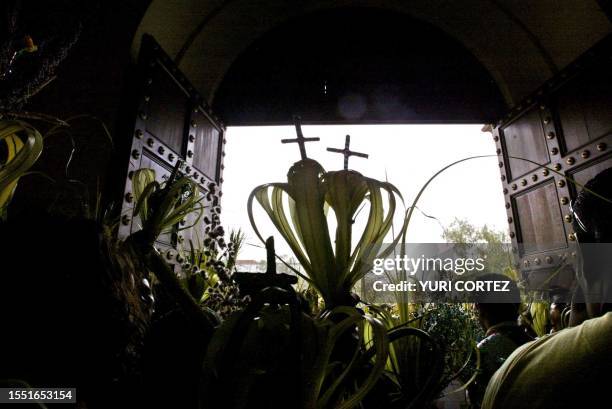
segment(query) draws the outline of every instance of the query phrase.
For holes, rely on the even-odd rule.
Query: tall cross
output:
[[[267,265],[265,274],[272,276],[276,276],[276,264],[275,251],[274,240],[273,236],[270,236],[265,243],[267,259]]]
[[[348,162],[350,156],[355,156],[364,158],[368,158],[370,156],[364,153],[356,152],[350,150],[350,135],[346,135],[345,144],[345,148],[343,149],[331,148],[327,148],[327,151],[338,153],[342,153],[344,156],[344,170],[348,170]]]
[[[254,296],[267,287],[278,287],[292,291],[291,286],[297,283],[298,281],[296,276],[283,273],[277,273],[276,266],[276,258],[274,246],[274,241],[273,237],[269,237],[265,243],[267,259],[267,263],[266,272],[262,274],[249,272],[234,272],[232,276],[239,286],[241,294]]]
[[[283,139],[280,141],[284,144],[289,143],[298,143],[300,149],[301,159],[303,160],[307,158],[305,147],[305,142],[318,141],[321,139],[317,137],[311,138],[304,138],[301,127],[301,118],[298,116],[294,116],[294,122],[296,130],[297,135],[297,139]]]

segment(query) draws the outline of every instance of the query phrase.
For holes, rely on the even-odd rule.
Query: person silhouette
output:
[[[485,337],[477,345],[480,356],[480,367],[475,379],[468,388],[468,397],[472,406],[479,407],[488,383],[491,377],[516,348],[532,340],[518,324],[518,320],[521,300],[519,290],[515,282],[510,280],[506,275],[489,273],[478,277],[478,281],[509,281],[509,292],[505,293],[490,292],[484,291],[475,293],[475,306],[480,324],[485,331]]]

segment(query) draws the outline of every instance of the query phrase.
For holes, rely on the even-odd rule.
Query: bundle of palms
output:
[[[239,289],[232,277],[237,257],[246,237],[241,230],[230,232],[229,241],[225,246],[223,239],[214,233],[215,229],[209,229],[204,240],[197,246],[190,240],[186,261],[181,267],[182,275],[181,281],[191,294],[202,306],[210,309],[224,318],[236,311],[244,309],[249,298],[241,296]]]
[[[356,407],[376,384],[384,368],[388,353],[388,339],[384,326],[379,320],[353,307],[337,307],[314,318],[303,312],[298,298],[293,291],[276,287],[268,287],[255,296],[244,311],[239,311],[226,320],[215,333],[209,345],[204,363],[200,405],[202,409],[221,407],[235,409],[260,408],[347,409]],[[359,338],[347,351],[349,360],[339,359],[335,351],[347,345],[341,341],[344,335],[351,332],[355,326],[362,327],[368,324],[372,330],[373,344],[366,350],[361,336],[364,332],[358,330]]]
[[[199,194],[199,187],[187,177],[178,175],[180,163],[177,164],[169,178],[161,184],[156,181],[156,175],[154,170],[146,168],[138,169],[133,176],[133,187],[135,200],[134,217],[139,216],[141,221],[142,228],[141,233],[147,242],[151,244],[163,233],[171,230],[192,213],[197,213],[196,217],[192,224],[179,227],[178,231],[189,229],[196,225],[203,216],[204,207],[201,203],[203,198]]]
[[[253,199],[257,200],[287,243],[304,269],[305,274],[293,269],[295,273],[306,281],[320,293],[328,309],[342,305],[356,305],[351,293],[355,285],[371,270],[374,258],[385,258],[399,241],[407,223],[390,240],[391,246],[383,246],[383,240],[390,234],[396,212],[397,196],[403,202],[400,192],[391,184],[366,177],[352,170],[326,172],[319,163],[311,159],[304,159],[294,164],[289,170],[287,183],[273,183],[261,185],[253,190],[248,199],[248,211],[251,224],[261,241],[265,242],[257,227],[253,213]],[[358,212],[365,205],[369,205],[369,211],[364,229],[357,242],[353,247],[353,228]],[[329,210],[333,211],[337,228],[332,239],[327,217]],[[387,204],[385,209],[385,196]]]
[[[163,232],[187,229],[197,224],[204,216],[205,209],[197,184],[179,174],[178,164],[169,178],[162,183],[157,183],[155,172],[150,169],[139,169],[132,177],[132,186],[135,198],[134,218],[140,221],[142,229],[131,234],[124,242],[124,247],[152,273],[155,279],[156,309],[150,332],[145,344],[144,364],[145,368],[143,381],[146,390],[144,406],[193,407],[197,405],[198,385],[201,364],[207,345],[221,320],[219,313],[204,305],[205,291],[214,274],[226,272],[217,264],[206,266],[209,261],[220,261],[218,251],[226,245],[222,242],[223,231],[216,218],[205,223],[207,234],[201,247],[192,245],[189,254],[183,253],[182,275],[176,273],[154,247],[154,243]],[[181,220],[192,220],[181,226]]]
[[[372,179],[352,170],[326,172],[318,162],[306,158],[294,164],[289,170],[286,183],[265,184],[254,189],[248,200],[248,211],[251,224],[260,240],[265,242],[255,223],[253,201],[257,200],[289,246],[303,268],[304,274],[289,266],[293,271],[321,295],[325,308],[314,319],[304,315],[302,322],[308,322],[309,334],[303,338],[317,341],[289,344],[301,351],[303,364],[293,370],[300,370],[302,382],[300,407],[317,408],[339,407],[348,408],[359,404],[377,383],[384,369],[388,354],[388,339],[383,323],[378,319],[356,308],[357,299],[352,292],[356,284],[371,270],[374,259],[387,257],[399,241],[407,223],[402,225],[397,234],[391,234],[398,199],[403,202],[402,196],[392,184]],[[358,214],[364,208],[368,208],[363,230],[359,236],[353,231]],[[373,330],[373,343],[365,349],[362,328],[367,325]],[[390,236],[391,245],[385,246],[382,241]],[[335,217],[331,224],[328,218],[330,209]],[[329,228],[335,223],[335,234]]]
[[[171,230],[193,213],[197,213],[193,223],[179,227],[178,231],[190,228],[197,224],[203,215],[204,209],[197,184],[186,177],[180,175],[178,162],[170,177],[161,184],[156,181],[155,172],[151,169],[144,168],[136,171],[132,178],[135,205],[133,215],[140,218],[142,229],[131,234],[124,242],[125,251],[129,252],[133,258],[141,260],[149,271],[153,272],[162,287],[181,308],[194,324],[199,326],[205,333],[210,334],[218,323],[217,317],[208,311],[202,309],[198,300],[194,298],[181,282],[176,274],[154,247],[154,243],[161,234]]]

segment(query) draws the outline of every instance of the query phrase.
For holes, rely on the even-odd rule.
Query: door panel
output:
[[[214,195],[207,193],[211,183],[220,186],[223,181],[222,175],[225,137],[225,128],[202,98],[150,35],[144,35],[139,58],[137,78],[133,91],[135,103],[133,123],[130,127],[129,158],[124,186],[119,237],[124,238],[142,227],[139,218],[133,215],[134,198],[132,192],[131,175],[139,168],[150,168],[154,170],[158,182],[165,181],[178,163],[180,173],[198,184],[208,217],[211,218],[210,209],[219,202],[220,187]],[[197,217],[191,214],[188,218],[160,236],[156,245],[170,263],[177,263],[178,248],[184,245],[188,248],[190,240],[204,237],[204,227],[202,218],[196,223]]]
[[[221,133],[217,125],[215,126],[213,120],[203,113],[198,111],[195,116],[198,125],[195,131],[194,154],[193,163],[194,167],[198,170],[211,181],[218,182],[219,172],[216,159],[220,153],[219,150],[221,146]]]
[[[566,247],[565,230],[562,221],[561,212],[557,196],[557,192],[553,181],[549,181],[517,196],[514,200],[518,219],[521,223],[520,236],[520,240],[522,244],[521,251],[522,256],[533,254],[540,252]]]
[[[512,178],[517,178],[538,167],[536,164],[529,162],[511,158],[523,158],[542,165],[550,162],[547,148],[546,141],[539,114],[539,110],[533,109],[532,111],[503,128],[502,133],[510,168],[510,174]]]
[[[582,185],[603,170],[612,167],[612,82],[609,75],[612,70],[612,36],[610,36],[565,69],[518,105],[501,121],[493,127],[493,137],[498,149],[500,171],[516,265],[530,284],[537,286],[543,283],[570,286],[573,276],[569,273],[577,249],[571,223],[570,203],[581,189],[574,185],[574,181]],[[513,160],[512,156],[525,158],[540,164],[539,166],[528,162]]]
[[[572,152],[590,142],[612,132],[612,84],[608,73],[603,72],[599,69],[593,68],[586,75],[578,76],[557,92],[555,97],[558,108],[560,125],[563,134],[567,152]]]
[[[146,96],[150,99],[147,104],[146,130],[156,138],[165,144],[177,154],[183,154],[183,148],[185,125],[188,111],[190,108],[189,99],[189,95],[180,85],[160,64],[155,64],[152,69],[151,78],[152,81],[148,88],[150,95]]]

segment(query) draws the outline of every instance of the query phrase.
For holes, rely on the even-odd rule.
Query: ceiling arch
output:
[[[201,92],[211,101],[231,66],[246,49],[266,33],[294,18],[322,10],[352,6],[375,7],[405,14],[443,30],[470,51],[494,79],[508,106],[512,106],[611,31],[612,26],[596,0],[546,0],[523,2],[508,0],[466,0],[459,2],[443,0],[379,0],[337,1],[321,0],[290,2],[279,0],[228,0],[222,1],[200,0],[176,0],[172,2],[153,0],[138,28],[133,47],[136,52],[142,33],[150,33],[177,62],[180,68]]]
[[[215,93],[213,109],[231,125],[258,124],[283,124],[298,114],[305,122],[330,123],[420,123],[443,122],[465,123],[493,121],[505,112],[503,97],[490,74],[470,52],[452,37],[435,27],[407,15],[378,8],[345,7],[338,9],[328,9],[293,18],[267,32],[253,43],[234,61]]]

